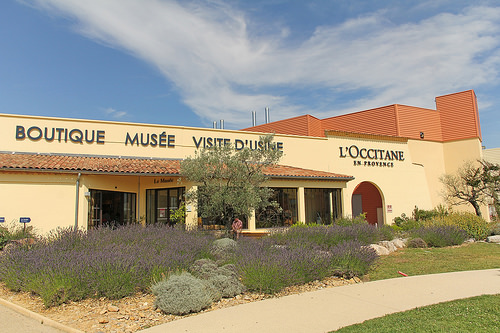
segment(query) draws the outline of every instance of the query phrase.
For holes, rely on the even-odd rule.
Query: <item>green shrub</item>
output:
[[[483,240],[489,235],[490,231],[488,224],[485,220],[478,216],[474,214],[467,212],[463,212],[461,213],[452,213],[448,215],[441,218],[437,218],[426,222],[426,225],[432,226],[449,225],[456,226],[463,230],[467,233],[468,237],[473,238],[476,240]]]
[[[394,239],[395,230],[390,226],[386,225],[384,225],[377,228],[377,229],[379,236],[379,241],[386,240],[390,241],[390,240]]]
[[[443,218],[449,214],[447,209],[442,205],[440,205],[435,208],[430,210],[419,209],[416,205],[412,213],[412,217],[408,217],[404,213],[399,217],[394,218],[395,225],[402,231],[408,231],[420,228],[424,225],[425,221],[427,221],[438,218]]]
[[[343,217],[336,219],[334,223],[335,224],[342,226],[350,226],[360,224],[368,224],[368,222],[366,220],[366,214],[364,213],[353,218]]]
[[[32,225],[25,228],[23,224],[17,223],[18,224],[12,223],[8,226],[0,226],[0,250],[10,241],[14,240],[18,240],[28,238],[37,238],[36,233]]]
[[[197,278],[187,272],[183,272],[179,274],[172,274],[165,280],[160,281],[156,283],[151,287],[152,293],[156,296],[154,304],[159,309],[168,314],[181,315],[193,312],[198,312],[210,306],[214,299],[214,290],[207,282]]]

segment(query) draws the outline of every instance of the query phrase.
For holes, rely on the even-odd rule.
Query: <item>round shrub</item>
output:
[[[168,314],[181,315],[193,312],[198,312],[208,307],[212,304],[214,297],[214,290],[208,283],[195,277],[187,272],[181,272],[183,273],[170,275],[168,279],[156,283],[151,287],[152,293],[156,296],[154,304],[159,309]]]
[[[204,279],[213,285],[219,296],[217,300],[223,297],[233,297],[244,292],[244,286],[240,281],[236,272],[236,268],[234,265],[228,264],[221,267],[218,267],[216,263],[209,259],[201,259],[196,261],[191,267],[190,270],[196,277]]]
[[[208,279],[209,277],[214,275],[218,268],[217,264],[212,260],[210,259],[199,259],[198,261],[197,259],[189,269],[190,272],[195,276],[202,279]]]
[[[210,249],[210,253],[219,259],[224,259],[228,257],[232,253],[233,253],[238,243],[234,240],[229,238],[220,238],[222,239],[215,240],[212,244],[211,248]]]
[[[410,248],[426,248],[427,246],[426,242],[421,238],[416,237],[418,238],[413,238],[408,241],[407,243],[407,247]]]
[[[467,232],[468,237],[474,238],[476,240],[481,240],[486,238],[489,234],[490,230],[486,221],[480,217],[474,214],[466,212],[461,213],[452,213],[447,216],[443,217],[441,221],[438,220],[433,222],[438,225],[442,223],[442,224],[447,225],[454,225]]]

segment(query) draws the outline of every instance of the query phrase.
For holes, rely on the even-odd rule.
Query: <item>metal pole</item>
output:
[[[74,229],[75,231],[78,230],[78,218],[79,200],[79,193],[80,181],[81,173],[78,173],[76,184],[76,192],[75,211],[75,222]]]

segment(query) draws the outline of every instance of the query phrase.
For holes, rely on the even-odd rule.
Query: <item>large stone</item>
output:
[[[375,250],[376,254],[380,256],[384,255],[388,255],[390,254],[389,250],[385,247],[377,244],[371,244],[368,246]]]
[[[487,237],[487,241],[491,243],[500,243],[500,235],[495,235]]]
[[[399,248],[404,248],[406,246],[405,242],[401,239],[400,238],[396,238],[391,241],[395,246],[396,248],[401,249]]]
[[[384,247],[391,253],[397,250],[396,246],[391,242],[389,241],[382,241],[377,244],[380,245]]]

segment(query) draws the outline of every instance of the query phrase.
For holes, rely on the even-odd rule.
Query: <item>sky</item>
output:
[[[0,113],[161,124],[212,128],[213,121],[224,120],[225,129],[240,129],[252,126],[251,111],[257,111],[257,124],[264,124],[264,108],[270,107],[270,120],[275,121],[305,114],[323,118],[394,104],[402,104],[435,109],[435,96],[473,89],[477,95],[484,146],[488,148],[500,147],[500,0],[438,0],[424,1],[388,0],[381,1],[359,0],[284,1],[280,0],[181,0],[2,0],[0,4]]]

